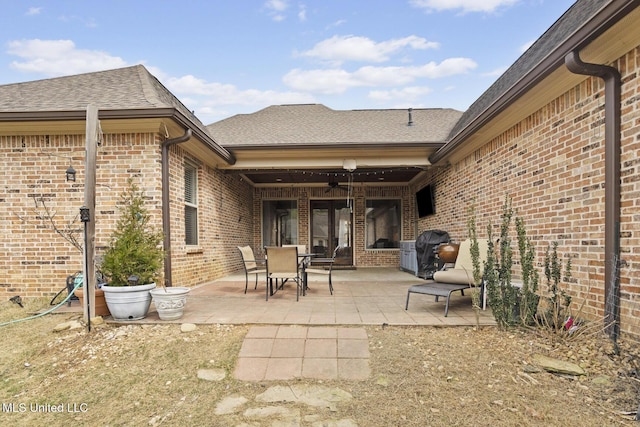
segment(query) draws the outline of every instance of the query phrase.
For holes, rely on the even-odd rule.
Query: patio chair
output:
[[[297,247],[298,251],[298,254],[303,254],[307,253],[306,245],[282,245],[282,247]]]
[[[405,310],[408,309],[410,295],[413,293],[435,296],[436,303],[440,297],[446,297],[445,311],[444,316],[447,317],[449,307],[450,297],[453,292],[460,291],[464,296],[464,290],[473,287],[480,286],[482,298],[484,298],[483,280],[476,282],[473,277],[473,264],[471,254],[471,240],[464,240],[460,245],[457,259],[453,268],[435,272],[433,278],[434,282],[430,283],[415,285],[408,289]],[[488,240],[484,239],[478,239],[480,264],[482,271],[486,258],[488,244]]]
[[[238,246],[238,250],[240,251],[242,257],[245,274],[245,288],[244,293],[246,294],[248,286],[248,279],[249,275],[255,275],[255,285],[254,289],[257,289],[258,280],[258,276],[264,274],[266,280],[267,269],[266,271],[264,260],[257,260],[251,247],[249,246]]]
[[[332,268],[338,251],[340,247],[336,245],[336,247],[331,258],[312,258],[310,261],[310,265],[304,269],[304,274],[314,274],[327,275],[328,279],[330,294],[333,295],[332,276]]]
[[[273,289],[273,281],[275,278],[276,284],[276,292],[278,289],[278,280],[282,281],[280,290],[284,287],[284,283],[289,280],[295,281],[296,285],[296,300],[298,302],[301,288],[304,296],[304,290],[298,262],[298,246],[284,247],[265,246],[266,256],[266,261],[267,279],[269,283],[266,293],[266,300],[268,300],[269,294],[273,295],[275,293]]]

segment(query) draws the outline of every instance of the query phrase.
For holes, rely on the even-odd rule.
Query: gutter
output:
[[[170,221],[169,181],[169,147],[188,141],[192,135],[192,130],[189,127],[182,136],[176,138],[165,140],[161,145],[162,179],[162,212],[163,234],[163,245],[165,253],[164,263],[164,283],[165,287],[171,287],[172,283],[171,272],[172,272],[171,261],[171,244]]]
[[[616,68],[604,65],[585,63],[580,59],[578,51],[574,50],[565,56],[565,66],[574,74],[594,76],[604,79],[605,85],[605,228],[605,264],[604,268],[605,324],[605,329],[610,337],[615,339],[618,335],[620,316],[619,310],[620,290],[620,276],[619,272],[620,262],[620,163],[621,141],[620,131],[621,127],[621,77],[619,72]]]
[[[147,109],[99,110],[99,120],[138,119],[159,119],[168,118],[173,120],[184,127],[192,130],[193,136],[201,140],[204,145],[229,165],[235,164],[236,160],[234,155],[224,148],[218,145],[209,134],[198,125],[175,108],[151,108]],[[18,112],[0,112],[0,123],[5,122],[52,121],[82,121],[83,123],[86,118],[86,110],[64,110],[62,111],[40,111]]]

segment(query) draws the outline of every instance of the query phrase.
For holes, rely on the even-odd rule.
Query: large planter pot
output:
[[[101,288],[104,292],[107,305],[113,319],[126,321],[143,319],[146,316],[151,303],[151,295],[149,291],[156,287],[155,283],[150,284],[130,286],[109,286],[105,285]]]
[[[107,316],[111,314],[107,306],[103,290],[100,288],[95,290],[95,313],[91,313],[92,316]],[[74,291],[74,293],[78,298],[80,302],[80,306],[84,308],[85,303],[84,298],[84,292],[83,288],[79,288]]]
[[[183,316],[187,298],[190,288],[182,287],[171,287],[167,288],[157,288],[150,291],[151,296],[159,317],[162,320],[175,320],[179,319]]]
[[[448,243],[446,244],[442,244],[438,246],[438,255],[441,260],[446,263],[454,263],[456,262],[459,250],[459,244]]]

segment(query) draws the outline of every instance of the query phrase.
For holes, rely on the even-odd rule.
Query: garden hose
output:
[[[12,324],[34,319],[41,317],[54,311],[66,303],[74,294],[75,290],[82,286],[82,281],[78,281],[75,285],[72,292],[69,292],[67,296],[57,305],[41,313],[25,318],[19,319],[15,319],[4,323],[0,323],[0,327],[6,326]]]

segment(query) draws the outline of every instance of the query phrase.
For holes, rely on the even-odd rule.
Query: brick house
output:
[[[447,109],[335,111],[321,105],[272,106],[252,114],[240,115],[205,126],[142,66],[60,78],[0,86],[0,151],[4,173],[0,198],[2,235],[0,242],[0,297],[49,295],[61,288],[68,273],[81,269],[82,255],[60,236],[81,226],[74,220],[82,203],[86,105],[98,106],[101,129],[97,163],[96,244],[98,251],[106,245],[117,216],[116,202],[130,176],[144,189],[157,225],[166,231],[171,257],[165,269],[165,283],[194,286],[241,269],[235,246],[249,244],[257,249],[267,244],[298,243],[321,252],[340,246],[340,263],[349,266],[398,266],[400,240],[414,240],[422,230],[446,229],[455,241],[466,237],[467,208],[474,204],[481,233],[490,222],[498,223],[506,193],[510,195],[542,258],[548,244],[558,240],[560,253],[572,256],[573,278],[568,288],[577,301],[585,301],[584,313],[600,319],[615,305],[622,331],[636,336],[640,314],[639,241],[640,168],[637,160],[640,149],[640,9],[637,1],[579,0],[464,113]],[[418,217],[415,193],[430,184],[435,191],[435,214]],[[66,182],[64,172],[71,164],[78,172],[77,182]]]

